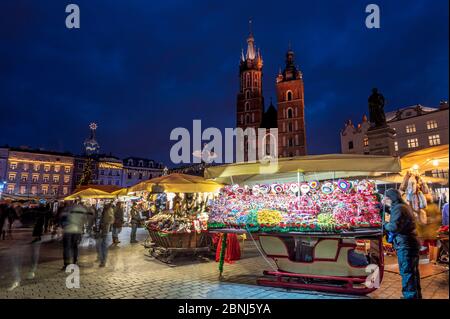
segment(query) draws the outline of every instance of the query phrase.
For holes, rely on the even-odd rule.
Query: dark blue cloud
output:
[[[348,117],[357,123],[365,112],[371,87],[377,86],[386,97],[388,110],[417,103],[433,106],[448,98],[448,1],[374,1],[381,6],[381,30],[370,30],[364,27],[366,1],[136,1],[87,0],[61,1],[14,0],[0,2],[0,144],[41,146],[50,149],[80,152],[90,120],[99,123],[98,137],[103,150],[122,156],[133,155],[150,157],[168,162],[170,148],[169,133],[175,126],[191,127],[193,119],[203,119],[203,126],[232,127],[235,123],[235,104],[238,85],[238,58],[248,32],[247,21],[252,16],[257,47],[261,48],[264,60],[264,93],[267,103],[275,94],[274,80],[279,67],[283,65],[285,52],[290,41],[296,53],[296,59],[304,75],[308,149],[310,153],[339,152],[339,131]],[[65,5],[76,2],[81,7],[81,30],[65,29]]]

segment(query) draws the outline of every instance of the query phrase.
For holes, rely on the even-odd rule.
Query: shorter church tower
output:
[[[278,122],[278,153],[279,157],[288,157],[306,155],[306,138],[305,125],[304,102],[304,86],[301,71],[295,66],[294,53],[290,48],[286,54],[285,69],[280,71],[276,79],[277,104],[278,110],[277,114]]]

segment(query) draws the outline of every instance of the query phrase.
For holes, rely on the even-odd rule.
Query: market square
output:
[[[449,122],[448,77],[448,2],[438,0],[432,7],[420,0],[413,7],[380,0],[378,4],[341,6],[330,0],[321,0],[328,10],[319,10],[310,3],[194,3],[119,3],[108,6],[104,17],[101,5],[81,1],[60,8],[50,1],[26,5],[5,1],[0,20],[8,26],[0,50],[5,72],[0,93],[0,299],[232,299],[236,300],[333,299],[449,299],[448,282]],[[184,303],[178,312],[214,315],[210,306]],[[264,312],[262,304],[245,303],[232,309],[246,315]],[[122,22],[104,27],[110,19]]]

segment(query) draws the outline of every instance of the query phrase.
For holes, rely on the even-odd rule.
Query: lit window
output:
[[[29,164],[27,163],[23,163],[23,170],[26,171],[29,169]]]
[[[407,142],[408,148],[417,148],[419,146],[418,139],[416,138],[412,139],[408,139]]]
[[[49,182],[49,175],[44,175],[43,178],[43,182]]]
[[[70,176],[66,175],[64,177],[64,183],[69,183],[70,179]]]
[[[59,176],[58,175],[54,175],[53,177],[53,181],[54,183],[58,183],[59,181]]]
[[[439,145],[441,144],[440,139],[440,137],[437,133],[436,135],[432,135],[428,137],[429,141],[429,145],[432,146]]]
[[[44,170],[45,172],[49,172],[50,170],[50,165],[44,165]]]
[[[437,121],[433,120],[430,120],[426,122],[427,128],[428,130],[435,129],[438,127]]]
[[[56,171],[54,172],[59,172],[60,170],[60,165],[55,165],[54,170]]]
[[[58,193],[58,187],[52,187],[52,195],[57,195]]]
[[[363,141],[364,145],[364,147],[368,147],[369,145],[369,141],[368,137],[365,137]]]
[[[28,178],[28,174],[22,174],[21,177],[21,182],[27,182]]]
[[[38,171],[40,169],[40,165],[38,164],[34,164],[33,167],[35,171]]]
[[[37,193],[37,185],[36,187],[35,185],[31,187],[31,193],[34,195],[38,194]]]
[[[39,179],[39,175],[37,174],[33,174],[32,177],[32,181],[33,183],[37,183]]]
[[[406,133],[415,133],[416,131],[416,129],[415,124],[409,124],[411,125],[407,125],[406,128]]]
[[[16,169],[18,164],[16,163],[11,163],[10,166],[11,169]]]
[[[71,171],[71,170],[70,166],[65,166],[65,173],[70,173]]]
[[[63,187],[63,195],[67,195],[68,193],[68,187]]]
[[[399,150],[398,143],[396,140],[394,143],[394,147],[395,151],[398,151]]]
[[[15,181],[16,175],[15,173],[10,173],[8,177],[9,181]]]
[[[41,189],[42,190],[42,194],[46,195],[47,193],[48,195],[48,186],[47,185],[43,185]]]
[[[15,186],[14,184],[10,184],[9,186],[8,184],[7,191],[9,194],[13,194],[14,192]]]
[[[22,195],[26,193],[26,186],[20,186],[20,190],[19,191],[21,195],[22,193]]]

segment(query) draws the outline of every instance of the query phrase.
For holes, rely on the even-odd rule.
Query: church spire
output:
[[[252,21],[250,18],[249,23],[249,35],[247,39],[247,45],[248,43],[247,49],[246,58],[252,60],[254,60],[256,56],[256,52],[254,44],[254,39],[252,29]]]

